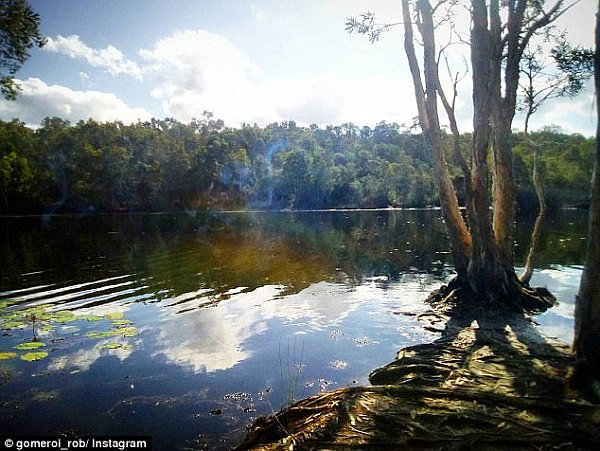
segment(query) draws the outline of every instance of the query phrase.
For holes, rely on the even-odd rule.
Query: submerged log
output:
[[[238,449],[326,448],[331,449],[366,448],[450,449],[472,447],[479,449],[495,449],[502,448],[533,449],[563,447],[574,449],[600,449],[600,406],[589,403],[568,387],[566,382],[573,368],[574,358],[568,346],[541,336],[526,316],[515,313],[492,313],[486,309],[471,306],[450,312],[437,308],[430,314],[447,319],[444,336],[433,343],[409,347],[400,351],[395,361],[373,372],[370,376],[371,387],[345,388],[307,398],[272,416],[260,418],[248,430],[247,437]]]

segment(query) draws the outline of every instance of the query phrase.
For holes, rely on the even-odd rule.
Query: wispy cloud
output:
[[[137,63],[126,58],[121,51],[114,46],[110,45],[103,49],[95,49],[90,47],[83,42],[78,35],[72,35],[65,37],[58,35],[56,38],[48,37],[46,45],[42,48],[47,51],[64,54],[69,56],[74,59],[84,59],[90,66],[104,68],[110,75],[128,75],[141,80],[144,73]]]

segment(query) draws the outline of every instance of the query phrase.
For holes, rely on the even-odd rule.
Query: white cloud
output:
[[[76,91],[60,85],[49,85],[37,78],[30,78],[24,81],[17,81],[23,89],[16,101],[0,100],[0,119],[5,120],[10,120],[16,117],[22,121],[32,126],[37,126],[44,117],[51,116],[58,116],[69,121],[74,122],[91,118],[102,122],[120,120],[127,123],[149,119],[152,115],[143,108],[131,108],[115,95],[111,93],[95,91]]]
[[[186,314],[176,310],[182,306],[174,302],[165,312],[159,330],[160,343],[164,345],[155,352],[153,356],[163,356],[168,362],[188,367],[197,372],[212,372],[228,369],[251,357],[253,352],[245,347],[245,343],[252,338],[263,334],[267,329],[268,320],[279,319],[288,322],[300,321],[315,331],[340,321],[361,302],[347,288],[324,282],[311,285],[297,294],[286,296],[286,302],[276,302],[268,309],[259,307],[283,294],[284,286],[274,285],[265,285],[252,291],[233,294],[230,299],[223,301],[215,308],[205,308],[200,311],[191,309],[186,303]],[[201,307],[203,300],[199,299]]]
[[[74,370],[87,371],[101,357],[108,355],[118,358],[122,362],[128,358],[133,353],[132,348],[126,347],[108,350],[103,350],[99,348],[103,345],[109,345],[114,343],[114,340],[101,340],[92,348],[84,348],[68,355],[58,357],[52,360],[48,366],[48,371],[55,371]]]
[[[246,346],[249,340],[255,340],[266,332],[270,323],[274,320],[285,325],[288,330],[296,329],[299,333],[321,330],[342,324],[351,313],[373,303],[391,305],[396,309],[413,312],[417,309],[425,309],[425,303],[418,304],[415,300],[424,299],[430,290],[440,285],[439,281],[427,275],[408,275],[400,282],[382,285],[374,281],[355,287],[321,281],[314,283],[297,293],[285,295],[285,287],[280,285],[265,285],[254,290],[234,293],[227,299],[210,308],[202,308],[203,304],[211,301],[210,296],[180,303],[175,300],[163,310],[158,330],[160,346],[153,356],[161,356],[171,363],[187,367],[196,372],[212,372],[228,369],[251,357],[256,350],[255,346]],[[429,334],[415,328],[410,334]],[[272,340],[274,335],[264,335],[264,340]]]
[[[87,84],[90,80],[90,77],[88,73],[81,71],[77,73],[78,74],[82,82]]]
[[[147,71],[152,74],[155,87],[152,91],[153,96],[163,101],[163,109],[166,114],[175,116],[183,120],[188,120],[206,110],[214,111],[219,117],[220,109],[231,117],[231,111],[237,108],[244,109],[248,102],[256,102],[251,78],[259,73],[258,68],[236,47],[222,36],[202,30],[178,32],[167,38],[157,41],[152,50],[142,49],[139,54],[148,62]]]
[[[273,78],[273,74],[262,70],[235,45],[224,36],[204,30],[186,30],[157,41],[152,48],[139,50],[140,64],[126,58],[121,51],[112,46],[102,49],[92,49],[76,35],[51,39],[43,49],[86,61],[92,67],[99,67],[114,75],[126,74],[144,81],[139,94],[144,95],[143,88],[162,103],[162,111],[152,113],[155,117],[170,116],[186,122],[208,110],[232,127],[244,122],[262,124],[294,119],[299,125],[317,124],[322,126],[350,122],[360,125],[374,125],[382,120],[410,124],[416,115],[413,88],[407,74],[382,74],[348,77],[332,66],[308,76],[289,75],[284,78]],[[24,85],[24,92],[16,104],[0,103],[0,118],[18,117],[29,124],[38,123],[45,115],[59,115],[72,121],[92,117],[98,120],[122,120],[127,122],[150,117],[148,111],[129,107],[112,93],[93,91],[74,91],[62,86],[49,86],[38,79],[30,78]],[[587,112],[587,104],[582,107],[578,97],[576,111],[572,102],[566,109],[564,102],[555,102],[552,107],[538,113],[535,122],[560,125],[567,131],[593,131],[594,124]],[[471,79],[468,73],[460,84],[456,110],[461,132],[472,130]],[[360,6],[336,1],[331,6],[349,11]],[[80,79],[86,86],[92,86],[90,76],[79,71]],[[397,7],[387,10],[380,3],[382,16],[397,14]],[[465,63],[458,57],[458,70],[465,71]],[[260,20],[260,9],[255,8],[251,10]],[[445,115],[440,107],[440,119],[446,123]],[[522,128],[517,117],[515,127]]]
[[[543,105],[541,109],[532,116],[530,128],[536,130],[548,125],[554,125],[558,126],[566,133],[580,133],[586,136],[591,136],[595,135],[596,127],[596,111],[594,101],[594,92],[593,83],[589,81],[583,91],[574,98],[564,98],[554,99]],[[520,124],[517,118],[515,121],[517,128],[522,128],[522,119]]]
[[[260,22],[265,22],[267,21],[269,16],[267,12],[262,8],[259,7],[255,5],[251,5],[250,8],[252,14],[255,19]]]
[[[152,95],[161,100],[164,114],[186,121],[198,116],[206,109],[233,126],[245,122],[264,124],[285,120],[292,120],[305,125],[315,123],[322,125],[349,121],[362,124],[374,124],[384,119],[400,122],[409,121],[415,113],[412,103],[407,103],[406,94],[411,92],[400,80],[390,76],[379,76],[350,81],[328,74],[318,74],[303,78],[266,79],[268,75],[264,73],[235,46],[222,36],[202,30],[179,32],[157,42],[152,50],[141,50],[140,54],[148,63],[147,71],[152,74],[154,86]]]
[[[120,50],[111,45],[108,46],[104,49],[94,49],[88,46],[82,41],[78,35],[72,35],[65,37],[59,35],[55,38],[48,37],[46,45],[41,49],[51,52],[65,54],[74,59],[82,59],[92,66],[105,68],[112,75],[118,75],[122,74],[131,76],[141,80],[142,77],[142,70],[136,62],[127,59]]]

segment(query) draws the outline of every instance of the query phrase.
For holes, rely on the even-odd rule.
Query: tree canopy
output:
[[[155,120],[128,125],[118,122],[81,121],[73,125],[60,118],[48,118],[35,130],[18,121],[0,122],[1,211],[5,214],[23,213],[178,210],[204,208],[256,208],[279,209],[418,207],[439,205],[433,172],[432,160],[423,136],[409,128],[383,122],[373,127],[362,127],[352,124],[323,127],[301,127],[292,122],[275,123],[262,127],[246,124],[239,128],[229,128],[208,113],[186,125],[173,119]],[[580,135],[567,135],[552,127],[530,134],[544,145],[543,167],[550,205],[577,203],[586,198],[592,165],[590,153],[594,140]],[[525,204],[535,203],[531,179],[532,160],[528,142],[522,134],[516,134],[513,142],[518,201]],[[464,182],[460,171],[452,169],[451,178],[464,205]],[[445,152],[452,155],[453,143],[451,134],[442,133]],[[463,134],[459,144],[462,152],[467,153],[471,142],[471,134]]]
[[[525,84],[528,118],[542,102],[554,94],[571,94],[580,90],[585,72],[578,72],[589,55],[585,51],[564,46],[553,53],[560,71],[568,73],[564,83],[552,82],[566,87],[552,88],[540,97],[534,97],[533,80],[541,74],[536,57],[524,58],[535,38],[548,35],[553,23],[571,7],[563,0],[551,2],[520,0],[471,0],[469,7],[462,9],[454,1],[402,0],[402,25],[404,29],[404,49],[413,84],[419,124],[431,153],[442,214],[447,227],[457,276],[448,291],[459,300],[493,304],[503,307],[529,310],[546,308],[555,301],[549,293],[528,287],[528,277],[518,279],[514,266],[515,202],[517,194],[514,146],[512,131],[521,85],[520,78],[524,69],[529,69],[529,85]],[[456,98],[458,77],[453,78],[453,97],[447,94],[440,77],[440,61],[448,62],[449,48],[454,44],[467,45],[470,54],[471,94],[473,105],[471,146],[467,159],[459,149],[460,133],[456,125],[454,98]],[[379,23],[371,13],[361,15],[361,20],[350,19],[346,22],[347,30],[368,35],[371,41],[377,40],[382,32],[398,24]],[[438,102],[443,108],[454,138],[453,158],[448,160],[443,149],[442,130]],[[464,181],[466,217],[459,210],[458,194],[451,178],[451,160],[462,173]],[[462,13],[468,14],[469,29],[458,29],[456,16]],[[440,43],[440,35],[445,26],[451,37],[447,44]],[[543,198],[539,189],[538,171],[534,170],[536,189],[543,210]],[[537,157],[533,164],[537,170]]]
[[[15,75],[30,55],[31,48],[44,46],[45,40],[40,33],[40,18],[31,8],[25,0],[0,0],[0,92],[4,98],[12,100],[16,98],[19,88],[14,79]]]

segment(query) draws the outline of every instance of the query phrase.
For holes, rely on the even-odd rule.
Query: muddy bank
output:
[[[600,406],[589,403],[568,387],[567,381],[575,361],[568,345],[541,336],[528,318],[523,315],[472,308],[449,312],[438,306],[425,315],[430,322],[445,324],[444,337],[432,343],[409,347],[400,351],[395,361],[370,373],[371,386],[346,388],[307,398],[272,416],[258,419],[249,429],[246,439],[238,449],[373,448],[450,449],[475,447],[479,449],[517,448],[528,449],[564,448],[569,449],[600,449]]]

